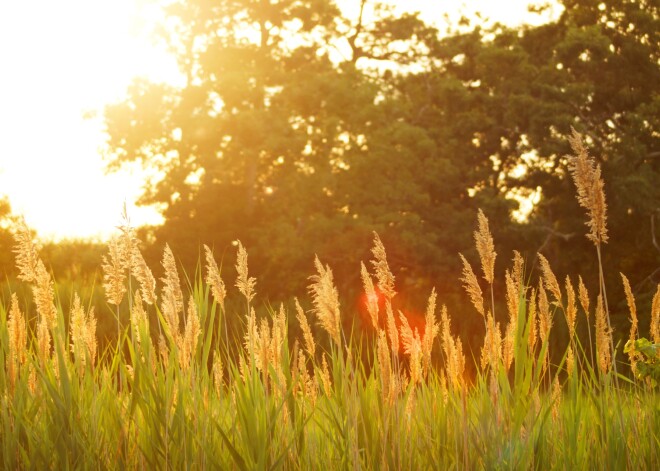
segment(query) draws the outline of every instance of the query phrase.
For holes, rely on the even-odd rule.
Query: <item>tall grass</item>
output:
[[[540,255],[542,279],[533,281],[517,251],[502,283],[506,286],[507,324],[496,322],[494,291],[495,246],[486,217],[480,210],[475,238],[490,299],[484,302],[480,281],[463,255],[463,282],[475,312],[468,308],[460,315],[482,315],[486,332],[480,352],[466,350],[451,326],[452,317],[442,305],[438,310],[435,290],[430,294],[423,326],[412,326],[404,312],[395,312],[396,285],[381,238],[374,236],[373,260],[361,267],[370,331],[365,337],[343,328],[343,311],[330,267],[315,258],[309,288],[311,309],[305,311],[297,299],[293,309],[267,307],[257,314],[258,280],[248,274],[248,250],[238,243],[236,293],[243,301],[226,304],[229,293],[210,249],[205,246],[205,267],[190,278],[178,271],[173,252],[165,247],[161,291],[140,253],[134,231],[127,222],[110,244],[104,267],[106,296],[117,322],[118,342],[98,352],[95,332],[98,315],[75,294],[66,313],[26,226],[18,228],[16,252],[21,279],[33,288],[36,319],[24,314],[33,310],[15,295],[0,310],[0,453],[3,468],[284,469],[533,469],[652,469],[660,463],[660,411],[656,386],[660,329],[660,285],[652,306],[650,340],[638,338],[637,311],[626,277],[622,277],[633,324],[626,350],[635,375],[628,379],[617,372],[615,354],[602,275],[595,302],[580,280],[577,291],[569,277],[560,285],[547,259]],[[604,195],[591,198],[579,193],[590,214],[590,233],[600,262],[601,243],[605,242]],[[562,314],[569,328],[569,343],[558,364],[550,364],[549,349],[553,323]],[[594,324],[596,342],[583,344],[575,333],[578,324]],[[244,330],[239,337],[228,331],[227,316],[241,316]],[[575,181],[602,192],[598,172]],[[465,373],[471,355],[478,365],[475,377]],[[572,139],[578,158],[589,159],[578,144],[576,136]],[[587,205],[603,204],[600,213]]]

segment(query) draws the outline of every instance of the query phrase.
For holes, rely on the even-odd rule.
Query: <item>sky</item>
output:
[[[22,0],[0,2],[0,168],[0,194],[8,197],[14,213],[24,216],[26,221],[42,239],[89,238],[103,240],[116,231],[124,203],[134,224],[158,223],[161,219],[154,209],[135,207],[141,189],[142,175],[138,168],[106,175],[102,152],[105,141],[100,115],[104,105],[120,100],[133,77],[142,76],[155,81],[173,81],[177,76],[174,61],[150,41],[148,31],[159,18],[158,0]],[[541,21],[527,12],[527,0],[509,0],[505,1],[475,0],[465,2],[434,0],[409,0],[396,2],[398,10],[421,11],[426,20],[441,22],[446,12],[453,19],[478,10],[486,17],[508,24]],[[341,0],[337,3],[349,13],[357,1]]]

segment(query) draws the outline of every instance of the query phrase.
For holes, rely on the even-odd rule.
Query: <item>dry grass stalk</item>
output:
[[[478,210],[478,230],[474,232],[475,243],[479,254],[483,272],[484,272],[484,277],[489,284],[492,284],[494,280],[494,266],[496,255],[493,239],[489,229],[488,220],[481,209]]]
[[[183,296],[181,288],[175,260],[172,252],[168,244],[166,244],[163,255],[162,265],[164,269],[164,276],[161,280],[163,283],[161,298],[161,309],[171,336],[176,340],[179,334],[179,314],[183,312],[184,308]]]
[[[596,343],[598,354],[598,364],[599,368],[602,373],[608,373],[612,361],[611,342],[611,332],[608,327],[603,304],[602,296],[600,294],[597,299],[595,318],[596,318]]]
[[[255,292],[256,279],[248,276],[248,255],[246,250],[240,241],[238,241],[238,246],[236,268],[238,276],[235,285],[245,297],[249,306],[256,293]]]
[[[6,359],[10,388],[13,391],[20,369],[27,359],[27,330],[25,318],[20,310],[16,293],[12,293],[11,298],[11,304],[7,323],[8,337],[8,355]]]
[[[566,362],[566,368],[567,374],[569,378],[572,377],[575,370],[575,357],[574,352],[572,346],[569,345],[567,353]]]
[[[587,237],[597,245],[608,242],[606,222],[606,213],[607,207],[605,202],[604,183],[601,177],[600,165],[596,163],[594,159],[589,156],[587,151],[583,144],[581,136],[576,130],[572,128],[572,135],[569,140],[575,156],[566,156],[569,160],[569,168],[577,188],[579,204],[586,209],[590,220],[586,223],[589,227],[590,231]]]
[[[652,301],[650,333],[654,343],[660,343],[660,284],[658,284],[657,289]]]
[[[567,276],[565,282],[565,287],[567,295],[567,300],[565,312],[566,319],[569,332],[569,337],[572,341],[575,335],[575,329],[577,314],[576,295],[571,282],[569,276]]]
[[[466,291],[472,303],[480,314],[485,318],[483,295],[476,276],[472,268],[463,255],[459,253],[461,259],[463,264],[463,268],[461,280]]]
[[[373,325],[375,329],[378,329],[378,313],[379,315],[378,296],[374,287],[373,281],[363,262],[361,262],[361,276],[365,292],[367,309]]]
[[[395,280],[394,276],[391,272],[388,264],[384,246],[377,233],[374,231],[374,247],[372,248],[372,252],[374,259],[372,262],[378,282],[377,284],[380,291],[389,301],[396,295],[394,280]]]
[[[435,314],[437,294],[434,287],[428,300],[425,316],[425,326],[422,341],[423,372],[425,378],[431,370],[431,357],[434,340],[439,335],[440,328],[435,319]]]
[[[315,343],[311,329],[306,316],[297,298],[295,298],[296,316],[302,330],[305,348],[310,358],[315,358]]]
[[[337,289],[334,285],[332,272],[329,266],[323,266],[317,256],[314,263],[318,274],[311,277],[312,283],[309,287],[314,307],[313,311],[319,320],[322,327],[326,330],[337,346],[341,347],[340,311],[340,307]]]
[[[317,389],[317,384],[314,378],[310,375],[308,371],[304,352],[300,348],[298,355],[298,360],[297,369],[299,374],[301,389],[304,397],[310,399],[312,406],[315,404],[318,392]]]
[[[104,274],[104,288],[108,303],[118,306],[121,302],[126,291],[126,277],[124,267],[122,260],[122,252],[118,237],[113,237],[108,244],[108,255],[103,257],[103,262],[102,267]]]
[[[211,293],[223,312],[225,311],[225,301],[227,293],[224,281],[222,280],[218,266],[213,256],[211,249],[206,245],[204,245],[207,272],[206,283],[211,287]]]
[[[556,277],[551,268],[547,259],[543,255],[539,253],[538,255],[540,262],[542,272],[542,276],[545,287],[553,296],[560,307],[562,304],[560,287]]]

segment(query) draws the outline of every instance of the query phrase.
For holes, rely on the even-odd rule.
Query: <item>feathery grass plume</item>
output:
[[[327,397],[332,397],[332,386],[329,369],[325,353],[324,353],[322,357],[322,366],[320,372],[320,380],[323,386],[324,392]]]
[[[211,250],[207,245],[204,245],[206,264],[207,272],[206,283],[210,286],[212,294],[215,300],[220,306],[223,313],[225,309],[225,299],[227,294],[225,284],[221,277],[220,272]]]
[[[156,303],[156,280],[138,248],[137,244],[132,245],[131,268],[131,273],[139,283],[143,301],[152,306]]]
[[[187,316],[183,338],[182,342],[182,346],[179,358],[181,367],[185,371],[191,366],[196,350],[201,330],[199,315],[193,296],[191,294],[188,304]]]
[[[576,130],[572,128],[572,135],[569,140],[575,156],[567,156],[569,163],[569,168],[577,188],[577,199],[581,206],[587,210],[589,221],[585,224],[591,229],[587,237],[597,245],[601,243],[607,243],[608,239],[606,223],[606,213],[607,207],[605,202],[604,183],[601,177],[601,170],[600,165],[595,163],[594,159],[589,156],[587,151],[583,144],[581,136]]]
[[[581,276],[578,276],[578,298],[583,309],[585,313],[587,320],[589,320],[590,314],[589,308],[590,306],[590,302],[589,298],[588,291],[582,280]]]
[[[576,295],[569,276],[567,276],[565,282],[565,287],[567,295],[567,300],[565,313],[569,334],[570,339],[573,339],[575,335],[575,327],[577,315]]]
[[[367,309],[375,329],[378,329],[378,313],[379,315],[378,296],[374,287],[373,281],[363,262],[361,262],[361,276],[365,292]]]
[[[493,239],[489,229],[488,220],[480,208],[478,211],[478,230],[474,232],[475,243],[479,254],[483,272],[484,272],[484,277],[489,284],[492,284],[494,280],[494,266],[496,255]]]
[[[595,315],[596,319],[596,342],[598,354],[598,364],[599,368],[602,373],[608,373],[612,361],[611,342],[611,332],[608,327],[603,304],[602,296],[600,294],[597,298],[596,311]]]
[[[466,291],[471,301],[479,313],[485,318],[484,303],[482,291],[478,283],[477,277],[474,273],[470,264],[460,252],[459,255],[463,264],[463,268],[461,280]]]
[[[499,362],[502,357],[502,342],[499,322],[496,323],[492,314],[488,313],[487,318],[486,332],[484,340],[484,345],[481,351],[481,366],[483,370],[488,366],[493,369],[496,369]]]
[[[183,296],[181,288],[175,260],[172,252],[168,244],[166,244],[163,255],[162,264],[164,271],[164,276],[161,280],[163,284],[161,299],[161,309],[167,325],[173,338],[176,340],[179,335],[179,313],[183,313],[184,305]]]
[[[16,231],[14,234],[15,245],[13,251],[16,255],[16,265],[19,270],[18,278],[29,283],[35,283],[37,278],[36,270],[39,260],[38,249],[33,240],[33,236],[24,219],[20,218],[16,226]]]
[[[337,346],[341,347],[340,307],[337,289],[334,285],[332,272],[329,266],[323,266],[316,255],[314,263],[318,274],[310,277],[312,283],[308,288],[312,296],[312,300],[314,307],[313,311],[317,317],[322,327],[326,330]]]
[[[398,330],[396,326],[395,320],[391,304],[389,300],[386,300],[386,322],[387,330],[390,341],[391,350],[393,355],[397,355],[399,350],[399,337]]]
[[[415,385],[422,380],[422,367],[421,363],[422,357],[422,348],[421,341],[417,329],[413,332],[405,315],[399,310],[399,317],[401,325],[400,331],[401,335],[401,342],[403,346],[404,352],[409,358],[410,384]]]
[[[378,282],[377,284],[380,291],[389,301],[396,295],[394,280],[395,280],[394,276],[391,272],[387,261],[385,248],[378,234],[374,231],[374,247],[372,248],[372,252],[374,259],[372,262]]]
[[[660,343],[660,283],[659,283],[655,294],[652,301],[651,318],[650,332],[654,343]]]
[[[248,255],[246,250],[240,241],[237,241],[238,245],[236,268],[238,275],[235,285],[246,298],[248,305],[256,294],[254,290],[256,283],[256,279],[248,276]]]
[[[404,352],[409,355],[413,347],[414,339],[414,334],[405,315],[399,309],[398,313],[400,322],[400,337]]]
[[[627,278],[623,273],[620,273],[624,287],[624,290],[630,314],[631,326],[629,339],[632,341],[636,340],[638,329],[638,322],[637,313],[634,296],[632,292],[631,287]]]
[[[424,333],[422,339],[422,347],[423,365],[424,377],[427,376],[431,368],[431,357],[434,339],[438,336],[440,328],[435,319],[436,300],[437,295],[434,287],[428,300],[425,318],[425,324]]]
[[[121,233],[119,243],[121,254],[120,260],[122,260],[124,267],[128,272],[132,271],[134,265],[133,258],[137,248],[137,238],[135,234],[135,229],[131,226],[129,216],[128,216],[126,204],[124,203],[122,213],[122,223],[118,228]]]
[[[538,253],[539,258],[542,272],[542,278],[546,288],[553,296],[560,307],[562,304],[560,287],[556,277],[551,268],[548,261],[542,254]]]
[[[126,277],[124,267],[122,260],[122,252],[118,237],[112,237],[108,243],[108,255],[103,257],[103,262],[102,267],[104,274],[104,283],[103,285],[108,303],[118,306],[121,302],[126,291],[126,287],[125,283]]]
[[[18,300],[16,293],[12,293],[11,298],[11,304],[7,323],[8,337],[8,352],[6,360],[10,386],[10,390],[13,392],[20,369],[27,359],[27,330],[25,318],[20,310]]]
[[[33,288],[34,301],[36,305],[38,313],[47,320],[49,329],[53,329],[57,322],[57,310],[54,303],[54,283],[50,274],[40,259],[37,264],[37,278],[36,283]]]
[[[312,406],[315,404],[317,396],[317,385],[314,378],[309,373],[307,368],[305,355],[301,348],[299,349],[298,358],[298,364],[297,368],[300,376],[300,383],[303,395],[303,397],[310,399]]]
[[[446,306],[443,305],[441,311],[441,338],[443,351],[445,355],[445,367],[448,381],[450,382],[452,388],[456,391],[460,390],[463,385],[463,376],[465,365],[465,357],[463,351],[462,343],[458,336],[455,338],[451,336],[450,322]]]
[[[566,358],[566,369],[568,378],[572,377],[575,370],[575,358],[573,349],[571,345],[569,345]]]
[[[391,402],[395,396],[392,392],[392,371],[389,351],[385,331],[380,328],[377,341],[377,353],[379,366],[381,385],[381,390],[383,402],[387,404],[391,404]]]
[[[296,316],[301,328],[303,335],[304,340],[305,348],[310,358],[314,359],[315,355],[315,343],[311,329],[306,316],[297,298],[294,298],[296,310]]]

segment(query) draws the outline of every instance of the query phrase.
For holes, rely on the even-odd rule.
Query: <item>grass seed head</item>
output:
[[[213,297],[224,313],[225,308],[225,299],[227,294],[225,284],[221,277],[220,272],[211,250],[207,245],[204,245],[207,272],[206,283],[210,286]]]
[[[476,247],[480,257],[484,277],[489,284],[492,284],[494,280],[494,267],[496,255],[493,239],[489,229],[488,220],[481,209],[478,210],[478,230],[474,232]]]
[[[389,267],[387,260],[385,248],[380,238],[376,232],[374,232],[374,246],[372,249],[372,253],[374,257],[372,264],[374,268],[376,277],[378,281],[378,287],[380,291],[387,299],[391,300],[396,294],[394,281],[396,280]]]
[[[607,207],[605,202],[604,183],[601,177],[600,165],[595,163],[594,159],[589,156],[580,135],[576,130],[572,128],[572,135],[569,140],[575,156],[567,156],[569,160],[569,168],[577,188],[577,198],[580,205],[586,209],[590,220],[586,224],[591,229],[587,237],[597,245],[608,242],[606,222],[606,213]]]
[[[476,276],[472,268],[463,255],[459,253],[461,259],[463,264],[463,268],[461,280],[466,291],[473,305],[481,315],[485,317],[483,295]]]
[[[236,282],[236,286],[245,297],[247,301],[248,305],[254,297],[256,293],[255,292],[256,279],[248,276],[248,255],[246,250],[240,241],[238,241],[238,246],[236,268],[238,274]]]

